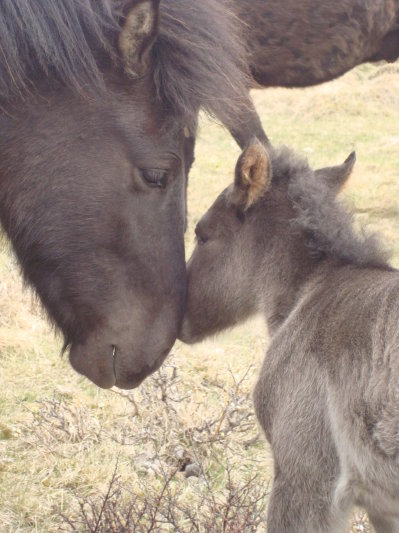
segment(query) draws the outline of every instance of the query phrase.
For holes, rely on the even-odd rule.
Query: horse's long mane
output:
[[[0,90],[3,101],[20,96],[24,96],[30,92],[40,77],[56,78],[63,83],[83,93],[86,89],[97,89],[102,86],[103,80],[96,53],[105,52],[108,57],[113,57],[114,51],[111,40],[118,28],[118,19],[121,14],[112,0],[2,0],[0,4]]]
[[[309,253],[314,257],[322,257],[329,256],[335,259],[361,266],[386,267],[389,256],[377,235],[367,231],[363,228],[357,229],[354,220],[354,213],[343,205],[322,178],[316,175],[309,165],[306,159],[300,157],[288,148],[284,147],[275,151],[272,157],[274,180],[285,180],[288,184],[287,194],[294,207],[296,215],[292,222],[293,227],[300,228],[306,236]]]
[[[117,65],[120,60],[116,45],[125,0],[0,0],[0,97],[3,104],[25,96],[34,90],[38,81],[45,78],[49,81],[54,79],[84,95],[92,94],[104,87],[103,70],[106,65]],[[246,55],[239,23],[223,0],[162,0],[159,38],[153,49],[153,76],[158,97],[175,113],[196,116],[200,106],[223,121],[227,115],[232,115],[242,103],[242,97],[248,85],[246,70]]]
[[[229,7],[229,0],[162,0],[160,37],[155,48],[155,80],[161,96],[170,102],[171,106],[185,114],[192,114],[199,106],[211,115],[216,117],[224,123],[238,113],[244,104],[242,98],[247,93],[250,83],[247,74],[247,59],[241,25]]]

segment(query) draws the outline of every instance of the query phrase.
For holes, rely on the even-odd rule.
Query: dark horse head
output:
[[[243,54],[237,36],[234,19],[218,0],[166,0],[160,4],[159,0],[60,0],[51,3],[46,0],[3,0],[0,6],[0,211],[2,226],[11,240],[27,281],[34,287],[53,322],[63,333],[73,367],[101,387],[133,388],[160,366],[175,341],[183,314],[186,286],[184,248],[185,192],[186,176],[192,160],[191,148],[199,109],[204,109],[226,123],[242,104],[247,82],[242,71]]]

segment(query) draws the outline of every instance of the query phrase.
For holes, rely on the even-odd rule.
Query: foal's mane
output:
[[[35,89],[37,82],[44,78],[50,81],[54,79],[84,95],[92,96],[104,89],[103,70],[105,66],[118,66],[120,59],[116,46],[117,38],[123,18],[121,12],[127,0],[0,0],[0,96],[3,106],[24,97]],[[160,34],[153,50],[153,77],[157,95],[170,112],[196,118],[200,107],[223,121],[235,113],[249,84],[246,72],[246,56],[239,22],[228,8],[225,0],[161,0]]]
[[[351,263],[361,266],[381,267],[386,268],[389,255],[378,238],[376,234],[366,232],[365,228],[356,229],[354,222],[354,213],[348,209],[337,199],[336,195],[321,177],[316,175],[309,165],[306,159],[300,157],[288,148],[284,147],[275,151],[272,157],[273,172],[275,181],[283,180],[288,182],[288,196],[293,205],[297,215],[292,221],[292,226],[301,229],[306,236],[309,253],[314,257],[324,257],[328,256],[347,263]]]

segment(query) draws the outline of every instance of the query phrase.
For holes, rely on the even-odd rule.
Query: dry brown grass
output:
[[[28,291],[23,291],[16,265],[4,241],[0,246],[0,532],[109,531],[128,531],[126,520],[135,525],[136,531],[166,531],[239,531],[265,531],[260,522],[272,472],[270,452],[258,435],[250,398],[253,383],[267,344],[266,334],[261,320],[254,320],[219,337],[192,348],[177,343],[164,368],[135,392],[100,391],[73,372],[59,356],[61,343],[42,318],[40,310]],[[341,79],[320,87],[293,91],[278,89],[256,92],[254,96],[267,131],[275,143],[285,143],[308,155],[314,165],[338,163],[355,147],[358,158],[355,173],[344,193],[347,200],[355,205],[360,221],[379,229],[394,252],[393,263],[399,266],[399,194],[399,67],[395,65],[378,67],[364,66]],[[187,237],[188,254],[193,245],[193,226],[221,189],[230,182],[238,150],[229,136],[220,128],[203,120],[195,167],[192,173],[189,194],[190,222]],[[368,527],[364,516],[356,512],[351,531],[367,533]],[[199,477],[186,477],[184,470],[191,464]]]

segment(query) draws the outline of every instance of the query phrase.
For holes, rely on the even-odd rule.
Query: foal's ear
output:
[[[356,153],[353,151],[348,157],[343,164],[337,166],[331,167],[327,167],[316,170],[315,174],[319,179],[323,179],[334,192],[338,193],[351,175],[354,165],[356,161]]]
[[[120,52],[123,60],[126,74],[131,77],[136,78],[142,76],[148,69],[150,65],[150,52],[158,34],[159,20],[159,10],[160,0],[128,0],[124,9],[124,17],[118,43]]]
[[[236,165],[234,186],[232,194],[232,200],[234,204],[245,210],[255,203],[261,197],[262,197],[271,185],[272,177],[272,169],[269,155],[264,145],[255,137],[246,147],[240,156]]]

